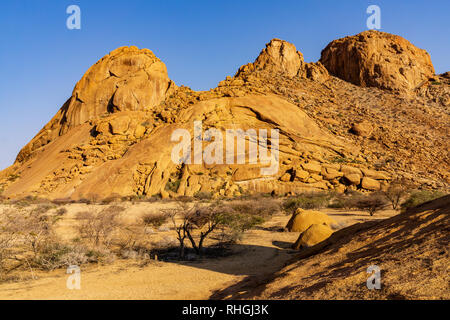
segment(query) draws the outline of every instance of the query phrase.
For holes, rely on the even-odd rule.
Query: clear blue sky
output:
[[[228,75],[233,75],[239,66],[253,61],[267,42],[272,38],[277,37],[294,43],[303,54],[307,62],[318,60],[322,49],[331,41],[344,36],[358,33],[366,29],[366,9],[371,3],[381,6],[382,31],[400,35],[429,52],[437,73],[449,71],[450,35],[449,19],[450,0],[435,1],[393,0],[387,1],[349,1],[294,0],[290,1],[210,0],[205,1],[193,0],[139,0],[86,0],[82,1],[48,0],[1,0],[0,5],[0,144],[0,170],[12,164],[18,152],[51,118],[70,95],[75,84],[89,67],[107,53],[119,46],[132,45],[150,49],[166,63],[170,77],[179,85],[183,84],[197,90],[206,90],[214,87]],[[81,7],[81,30],[67,30],[66,25],[66,9],[71,3]]]

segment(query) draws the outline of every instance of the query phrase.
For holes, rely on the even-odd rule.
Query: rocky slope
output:
[[[234,196],[246,192],[298,192],[306,190],[380,190],[396,177],[404,177],[419,186],[430,188],[449,188],[449,127],[450,79],[447,75],[436,76],[428,54],[400,37],[370,30],[355,36],[334,41],[323,50],[321,61],[307,64],[293,44],[277,39],[272,40],[253,63],[242,66],[233,77],[228,77],[213,90],[197,92],[183,86],[178,87],[168,77],[166,67],[150,50],[127,47],[116,49],[91,67],[75,87],[72,95],[55,116],[20,152],[14,165],[0,173],[0,186],[4,196],[12,198],[34,195],[52,198],[74,198],[145,195],[178,196],[207,192],[215,195]],[[279,169],[275,175],[265,176],[260,172],[268,164],[177,164],[171,161],[171,151],[177,143],[170,140],[175,129],[187,129],[193,137],[194,121],[202,121],[203,131],[214,128],[223,132],[227,129],[279,129]],[[249,152],[254,141],[250,141],[244,152]],[[203,139],[204,150],[211,143]]]
[[[218,299],[226,297],[232,299],[347,299],[450,299],[448,260],[449,262],[450,196],[446,196],[411,209],[406,212],[387,219],[356,224],[338,231],[325,241],[303,250],[285,267],[273,275],[256,279],[249,278],[240,283],[216,293],[213,298]],[[380,268],[380,290],[369,290],[366,285],[368,277],[367,268],[373,264]]]

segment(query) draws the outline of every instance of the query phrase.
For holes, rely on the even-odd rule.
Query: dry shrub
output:
[[[155,228],[158,228],[168,221],[169,217],[168,213],[163,212],[159,212],[161,213],[149,213],[145,214],[141,217],[142,223],[146,226],[151,226]]]
[[[277,213],[281,210],[281,206],[278,200],[271,198],[265,197],[261,197],[263,198],[258,198],[250,200],[243,200],[233,201],[228,205],[234,212],[243,214],[252,215],[263,217],[269,217]]]
[[[34,208],[31,211],[32,215],[33,214],[41,215],[46,213],[50,210],[54,209],[55,207],[55,205],[49,204],[41,204],[39,205],[38,205]]]
[[[371,216],[373,216],[375,212],[380,210],[386,207],[387,204],[385,199],[381,194],[377,193],[373,193],[371,194],[366,196],[362,196],[360,199],[356,201],[355,205],[357,209],[368,211]]]
[[[122,207],[113,205],[104,209],[97,213],[86,211],[78,213],[77,218],[80,222],[78,226],[78,232],[81,238],[87,240],[92,245],[96,247],[101,245],[107,248],[110,247],[114,232],[120,227],[119,215],[125,209]]]
[[[91,204],[95,204],[99,202],[100,196],[97,194],[89,194],[84,198],[82,198],[77,201],[78,203]]]
[[[67,213],[67,209],[65,208],[58,208],[60,209],[56,210],[55,214],[57,215],[55,216],[62,216],[66,214]]]
[[[124,196],[119,199],[123,202],[132,202],[133,204],[136,203],[146,202],[151,203],[155,202],[162,199],[158,196],[151,196],[151,197],[144,195],[135,195],[131,196]]]
[[[364,198],[364,196],[362,193],[355,191],[351,192],[350,192],[343,194],[335,194],[331,199],[329,205],[328,203],[328,208],[343,209],[353,209],[357,208],[357,204],[360,200]]]
[[[52,263],[45,258],[49,252],[49,248],[60,246],[59,241],[53,229],[53,226],[56,220],[45,212],[48,211],[39,209],[29,211],[9,210],[5,211],[1,217],[0,222],[0,273],[4,273],[22,266],[30,268],[35,268],[48,269]]]
[[[199,191],[194,196],[195,199],[204,201],[211,200],[213,198],[213,194],[211,192],[207,192]]]
[[[323,208],[328,206],[330,202],[334,195],[333,193],[321,192],[312,192],[308,193],[303,193],[294,197],[288,198],[283,204],[283,208],[288,214],[292,214],[294,212],[299,208],[306,209],[318,209]]]
[[[183,202],[191,202],[195,201],[195,198],[190,196],[183,196],[185,195],[176,197],[176,201]]]
[[[174,228],[177,234],[177,239],[179,243],[179,258],[185,259],[185,239],[189,241],[196,254],[201,255],[204,253],[205,240],[217,231],[221,231],[215,245],[233,242],[239,240],[244,232],[265,221],[264,218],[271,215],[280,209],[280,206],[271,199],[266,202],[247,201],[231,202],[215,202],[205,206],[198,204],[192,206],[183,202],[178,203],[178,208],[167,210],[166,211],[171,218]]]
[[[76,202],[76,201],[69,198],[57,198],[59,199],[55,199],[51,201],[53,204],[58,205],[56,206],[63,205],[72,204]]]
[[[50,208],[46,205],[41,205],[29,210],[16,210],[12,209],[6,210],[0,216],[0,280],[4,279],[6,275],[15,270],[28,269],[33,273],[33,269],[51,270],[72,265],[80,265],[84,263],[105,261],[110,260],[112,256],[110,250],[99,248],[93,249],[80,243],[69,244],[61,242],[54,231],[54,224],[59,219],[58,211],[55,216],[48,213]],[[98,243],[108,244],[112,230],[116,227],[116,216],[122,209],[118,207],[111,207],[104,210],[94,217],[91,224],[89,214],[81,214],[82,220],[84,224],[86,235],[90,235],[93,242],[98,238]]]

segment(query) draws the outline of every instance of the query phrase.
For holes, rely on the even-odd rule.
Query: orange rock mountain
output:
[[[306,63],[293,44],[277,39],[271,40],[255,61],[241,67],[234,77],[228,77],[210,91],[194,91],[184,86],[178,86],[169,79],[165,64],[149,50],[132,47],[118,48],[93,65],[76,85],[71,96],[45,127],[21,150],[12,166],[0,172],[0,189],[5,197],[16,198],[31,195],[50,198],[79,198],[121,196],[148,196],[159,195],[163,197],[192,196],[202,192],[218,196],[236,196],[246,192],[273,192],[281,194],[309,190],[354,190],[373,191],[385,188],[392,179],[404,178],[421,187],[449,189],[449,128],[450,80],[448,75],[435,75],[429,54],[401,37],[375,31],[365,31],[360,34],[331,42],[323,51],[319,63]],[[175,129],[185,129],[192,133],[194,121],[202,121],[203,129],[256,129],[279,129],[279,169],[274,176],[261,175],[262,164],[176,164],[171,159],[171,151],[177,143],[170,140]]]

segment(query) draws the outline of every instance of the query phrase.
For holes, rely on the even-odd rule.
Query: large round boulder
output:
[[[301,233],[297,241],[293,244],[292,248],[296,250],[313,246],[325,240],[330,237],[333,231],[328,225],[324,224],[312,224],[308,229]]]
[[[306,210],[298,208],[294,213],[289,221],[286,226],[286,229],[290,232],[302,232],[308,229],[311,225],[316,224],[325,224],[331,226],[336,223],[336,221],[324,213],[318,211]]]
[[[357,85],[368,87],[376,87],[396,91],[411,91],[415,89],[434,75],[434,69],[430,56],[426,51],[415,46],[405,39],[399,36],[373,30],[369,30],[356,35],[347,37],[332,41],[322,52],[320,62],[326,67],[330,74]]]

